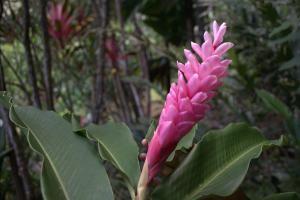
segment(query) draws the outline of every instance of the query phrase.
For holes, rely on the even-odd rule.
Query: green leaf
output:
[[[2,106],[7,109],[8,109],[10,108],[11,98],[7,93],[6,91],[0,91],[0,106]]]
[[[71,123],[73,132],[78,133],[80,135],[86,136],[85,135],[85,131],[82,127],[81,129],[80,122],[80,117],[73,114],[69,112],[68,112],[64,114],[63,115],[62,117],[70,123]]]
[[[128,181],[132,188],[136,188],[140,173],[140,168],[138,158],[139,150],[138,152],[138,147],[129,128],[123,123],[114,123],[110,122],[103,125],[99,125],[91,124],[86,128],[88,136],[94,139],[98,142],[99,152],[101,157],[106,160],[112,163],[116,168],[120,170],[125,177],[125,181]]]
[[[193,140],[195,136],[198,126],[197,123],[190,131],[188,134],[181,139],[176,148],[178,150],[182,149],[183,148],[187,149],[191,147],[193,143]]]
[[[179,200],[188,200],[201,199],[211,195],[222,196],[227,196],[233,193],[241,183],[245,176],[249,166],[250,161],[255,158],[258,158],[264,148],[273,145],[279,145],[283,143],[283,137],[277,140],[266,140],[262,135],[259,130],[244,123],[237,123],[235,124],[231,124],[220,130],[209,131],[193,149],[188,156],[172,175],[166,179],[158,189],[154,191],[152,198],[162,200],[166,199]]]
[[[146,136],[145,137],[145,138],[148,142],[151,141],[152,138],[154,134],[155,130],[157,126],[157,122],[156,120],[152,120],[147,132]]]
[[[281,101],[272,94],[269,92],[265,90],[256,90],[257,95],[261,98],[265,105],[271,110],[279,114],[286,119],[290,118],[292,117],[292,113],[288,107]]]
[[[276,35],[289,28],[291,28],[292,24],[290,21],[286,21],[284,22],[279,26],[274,28],[269,35],[269,37],[272,37]]]
[[[40,154],[43,158],[43,165],[41,175],[41,184],[43,197],[47,200],[82,200],[113,199],[113,195],[109,180],[102,164],[97,155],[97,151],[93,147],[86,139],[77,135],[72,132],[72,125],[55,113],[51,111],[41,111],[33,107],[12,107],[10,114],[11,119],[20,126],[28,129],[27,137],[31,148]]]
[[[287,131],[298,140],[300,141],[300,137],[298,132],[297,134],[296,125],[293,118],[293,114],[287,105],[286,105],[276,97],[274,95],[267,91],[263,90],[256,90],[257,95],[260,97],[266,106],[268,108],[272,111],[277,113],[278,114],[283,118]]]
[[[188,149],[192,147],[193,141],[194,138],[198,127],[197,123],[188,134],[183,137],[177,145],[175,149],[170,155],[167,160],[168,161],[172,161],[175,155],[175,153],[177,150]]]
[[[278,20],[280,16],[277,11],[273,4],[270,2],[262,2],[262,3],[257,5],[257,7],[261,12],[264,19],[269,21],[274,24],[275,24],[277,20]]]
[[[294,56],[291,60],[290,60],[282,64],[280,68],[279,67],[279,71],[289,70],[290,69],[294,67],[299,66],[300,60],[299,55]]]
[[[300,200],[300,195],[298,193],[292,192],[285,192],[287,193],[274,194],[262,199],[263,200]]]

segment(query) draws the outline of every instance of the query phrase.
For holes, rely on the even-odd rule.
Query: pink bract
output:
[[[48,29],[51,36],[57,39],[65,41],[69,39],[73,33],[72,21],[73,19],[69,14],[67,11],[66,12],[62,3],[58,3],[56,4],[52,3],[49,10],[48,15],[49,22]]]
[[[193,53],[185,48],[184,52],[187,62],[184,64],[177,62],[178,70],[178,79],[177,83],[173,83],[167,96],[164,107],[161,113],[158,126],[150,143],[147,155],[148,169],[148,182],[150,182],[157,174],[168,157],[176,147],[177,143],[192,129],[195,124],[205,116],[210,107],[208,101],[216,95],[215,90],[223,84],[219,81],[227,75],[227,69],[232,60],[230,60],[221,58],[233,45],[232,43],[228,42],[223,43],[223,37],[226,31],[226,24],[224,23],[219,26],[217,22],[213,22],[213,39],[208,32],[204,32],[204,43],[201,45],[191,42],[192,50],[202,58],[202,63],[199,62]]]

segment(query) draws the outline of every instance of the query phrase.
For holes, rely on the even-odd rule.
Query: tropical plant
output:
[[[234,45],[228,42],[222,43],[226,28],[226,24],[219,25],[214,21],[213,28],[213,39],[207,31],[204,35],[204,42],[201,46],[192,42],[192,49],[203,59],[201,64],[190,50],[185,50],[185,55],[188,61],[184,64],[178,63],[178,81],[172,85],[169,93],[166,98],[165,107],[162,112],[157,127],[153,123],[149,129],[147,139],[151,143],[141,172],[139,161],[139,149],[130,130],[125,124],[112,122],[100,125],[88,124],[83,127],[74,115],[68,114],[61,116],[53,111],[43,111],[31,106],[17,106],[5,91],[0,93],[0,104],[8,109],[10,120],[16,124],[25,135],[31,148],[41,156],[43,164],[40,178],[42,195],[46,199],[68,199],[72,200],[93,199],[114,199],[112,187],[103,163],[108,162],[116,168],[120,175],[119,180],[127,186],[132,199],[142,200],[147,199],[177,199],[182,200],[205,199],[214,196],[224,197],[230,195],[236,191],[243,180],[249,167],[250,161],[259,157],[262,151],[270,147],[283,145],[285,141],[284,136],[274,140],[268,140],[264,138],[259,129],[244,123],[231,123],[223,129],[209,131],[202,137],[200,141],[193,145],[193,140],[197,122],[205,116],[209,108],[208,101],[215,96],[215,90],[221,86],[221,78],[227,75],[226,71],[230,61],[223,58],[223,54]],[[158,186],[154,184],[156,178],[160,176],[167,161],[175,160],[176,154],[182,151],[186,154],[184,159],[174,170],[170,175],[166,176]],[[287,193],[268,197],[265,199],[281,199],[292,198],[299,199],[299,195],[295,193]]]

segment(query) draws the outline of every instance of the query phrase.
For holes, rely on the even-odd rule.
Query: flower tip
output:
[[[211,37],[208,31],[205,31],[204,35],[204,39],[206,43],[207,42],[211,43],[212,41]]]
[[[176,61],[176,64],[178,65],[182,65],[184,64],[178,61]]]
[[[216,20],[214,20],[213,23],[213,27],[218,28],[219,26]]]
[[[192,53],[190,50],[186,49],[184,49],[184,53],[187,59],[189,59],[189,58]]]
[[[191,40],[191,45],[192,47],[196,45],[198,45],[198,44],[192,41]]]
[[[191,42],[191,46],[193,50],[198,49],[200,48],[199,44],[195,43],[196,42]]]
[[[184,49],[184,53],[187,54],[191,53],[190,50],[186,49]]]
[[[228,25],[224,22],[223,22],[220,27],[220,30],[222,28],[226,28],[227,26]]]
[[[219,26],[216,20],[214,20],[212,26],[213,31],[214,35],[218,32],[219,28]]]
[[[221,63],[222,65],[227,66],[231,64],[232,62],[232,60],[226,59],[227,60],[223,60]]]
[[[179,70],[183,70],[184,64],[180,63],[182,62],[177,61],[177,66]]]

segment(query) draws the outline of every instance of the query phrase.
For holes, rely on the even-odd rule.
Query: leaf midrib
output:
[[[119,160],[114,157],[116,156],[112,156],[114,155],[110,152],[108,147],[98,139],[96,139],[99,144],[106,149],[106,152],[108,152],[110,157],[114,160],[115,163],[121,171],[125,174],[125,170],[121,167],[120,163],[116,160]]]
[[[49,162],[53,169],[54,173],[56,176],[58,180],[58,181],[60,184],[65,197],[67,200],[71,200],[71,199],[68,195],[67,191],[63,184],[62,184],[63,182],[57,171],[53,162],[48,158],[52,158],[50,156],[41,144],[39,140],[35,135],[31,128],[29,128],[28,124],[26,122],[22,121],[26,126],[29,132],[31,132],[33,136],[43,151],[45,156]]]
[[[228,162],[228,164],[221,170],[214,175],[210,176],[210,177],[206,183],[200,187],[199,187],[201,191],[202,189],[206,187],[213,181],[221,174],[225,172],[229,167],[233,165],[242,157],[247,154],[254,149],[264,144],[267,141],[263,141],[259,143],[243,153],[238,156],[237,159],[233,159],[232,162]],[[192,194],[187,197],[194,197],[195,193],[197,193],[198,190],[195,191],[191,193]],[[191,199],[193,198],[185,198],[186,200]],[[251,160],[250,158],[249,160]]]

